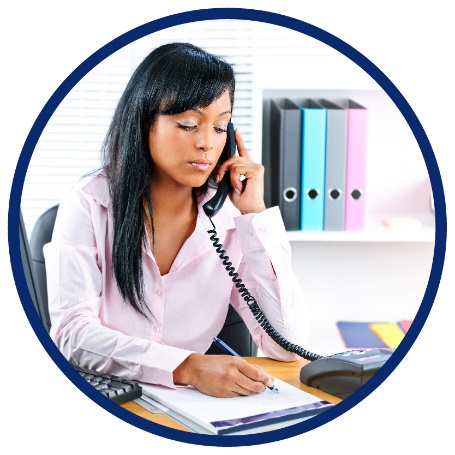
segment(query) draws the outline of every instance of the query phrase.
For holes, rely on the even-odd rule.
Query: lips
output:
[[[211,166],[212,164],[210,161],[206,160],[198,160],[196,161],[195,161],[188,163],[197,169],[197,170],[204,171],[208,170]]]

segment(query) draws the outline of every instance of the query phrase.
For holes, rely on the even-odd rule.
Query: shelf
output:
[[[403,242],[426,243],[434,243],[435,239],[435,230],[434,215],[429,212],[414,212],[403,214],[381,213],[371,213],[367,214],[365,229],[361,231],[341,231],[337,232],[331,231],[314,232],[306,231],[288,231],[287,235],[289,241],[354,242]],[[387,216],[404,216],[418,219],[421,223],[421,227],[407,228],[390,228],[385,226],[381,221]]]

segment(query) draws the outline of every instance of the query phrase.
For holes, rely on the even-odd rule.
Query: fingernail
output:
[[[274,385],[274,381],[271,379],[270,378],[267,382],[267,387],[272,387]]]
[[[220,179],[220,177],[218,173],[216,176],[216,183],[219,183]]]
[[[237,194],[240,195],[241,195],[241,191],[236,187],[234,189]]]

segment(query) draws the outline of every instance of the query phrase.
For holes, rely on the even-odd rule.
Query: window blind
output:
[[[48,208],[58,203],[62,197],[79,178],[87,172],[100,167],[99,154],[100,148],[117,103],[133,71],[151,50],[167,42],[178,41],[191,42],[223,58],[233,65],[236,76],[236,94],[233,115],[233,121],[240,131],[247,147],[255,161],[261,160],[260,142],[262,109],[261,74],[265,62],[278,57],[285,68],[276,68],[270,65],[270,71],[275,72],[278,81],[282,76],[282,71],[286,71],[286,61],[292,66],[309,58],[334,55],[334,51],[316,40],[296,32],[280,27],[251,21],[229,20],[219,20],[185,24],[157,32],[136,41],[121,49],[103,61],[80,81],[62,101],[45,127],[32,156],[24,184],[21,207],[27,232],[29,236],[38,217]]]

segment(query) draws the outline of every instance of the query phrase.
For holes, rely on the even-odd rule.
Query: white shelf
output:
[[[413,212],[404,214],[386,213],[369,213],[366,218],[365,229],[361,231],[324,231],[320,232],[304,231],[288,231],[287,235],[289,241],[356,242],[401,242],[434,243],[435,239],[435,230],[434,215],[430,212]],[[382,221],[387,216],[402,216],[411,217],[417,219],[421,222],[421,226],[413,228],[390,228],[385,226]]]

